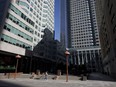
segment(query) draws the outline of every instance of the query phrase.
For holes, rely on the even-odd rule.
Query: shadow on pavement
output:
[[[25,87],[27,86],[18,85],[20,84],[15,84],[10,82],[2,81],[0,79],[0,87]]]
[[[88,80],[92,80],[103,81],[107,81],[116,82],[116,80],[112,78],[109,76],[99,73],[93,73],[88,76]]]

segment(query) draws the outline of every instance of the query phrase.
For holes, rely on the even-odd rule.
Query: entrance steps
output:
[[[49,76],[48,74],[48,79],[51,79],[57,76],[58,77],[57,80],[65,80],[66,79],[66,75],[63,75],[59,76],[50,74]],[[17,73],[16,78],[29,78],[33,75],[30,74]],[[0,73],[0,79],[9,78],[14,78],[14,73],[12,73],[5,75]],[[79,80],[81,77],[70,75],[68,75],[68,79],[71,80]],[[45,79],[43,78],[45,77],[41,78],[39,79]],[[37,77],[39,77],[38,75]]]

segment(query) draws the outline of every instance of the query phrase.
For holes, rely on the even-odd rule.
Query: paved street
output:
[[[110,81],[104,81],[90,80],[85,81],[75,80],[69,80],[69,82],[65,82],[65,80],[38,80],[32,79],[22,78],[12,79],[14,78],[10,79],[4,79],[0,80],[0,87],[116,87],[116,82]]]

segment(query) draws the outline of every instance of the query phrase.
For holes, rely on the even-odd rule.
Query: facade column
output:
[[[92,59],[91,50],[89,50],[90,58],[90,64],[91,68],[90,66],[90,71],[94,71],[92,69]]]
[[[74,65],[77,65],[76,60],[76,53],[74,51]]]
[[[77,51],[78,55],[78,65],[80,65],[80,62],[79,51]]]
[[[82,57],[82,64],[84,64],[84,62],[83,51],[81,51]]]

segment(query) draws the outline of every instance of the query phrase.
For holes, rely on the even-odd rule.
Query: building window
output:
[[[20,1],[19,0],[19,5],[26,6],[29,10],[29,5],[27,3]]]
[[[18,35],[18,36],[23,38],[27,40],[32,42],[33,38],[30,36],[26,34],[14,27],[8,24],[5,24],[4,29],[16,35]]]
[[[31,50],[32,50],[32,46],[23,42],[16,39],[8,36],[9,35],[2,34],[1,36],[1,40],[7,43],[18,46],[24,48]]]

